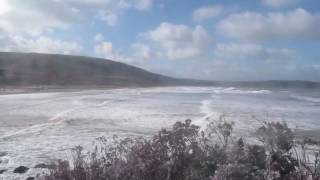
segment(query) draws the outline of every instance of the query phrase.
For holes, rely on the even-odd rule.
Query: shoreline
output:
[[[40,85],[38,86],[12,86],[0,87],[0,95],[22,94],[37,93],[43,93],[64,92],[77,92],[87,90],[102,90],[121,89],[126,88],[130,89],[143,88],[149,88],[170,87],[185,87],[185,85],[155,85],[151,86],[149,85],[141,86],[134,85],[122,86],[118,85],[118,86],[114,85],[88,86],[77,85],[73,86],[64,86],[58,85],[60,86],[54,86]],[[195,86],[191,85],[193,86],[186,86],[189,87],[216,87],[214,86]]]
[[[110,90],[110,89],[129,88],[144,88],[140,86],[8,86],[6,87],[0,87],[0,95],[5,95],[20,94],[39,93],[44,93],[63,92],[76,92],[86,90],[101,90],[105,89]],[[153,86],[151,87],[155,87],[157,86]]]

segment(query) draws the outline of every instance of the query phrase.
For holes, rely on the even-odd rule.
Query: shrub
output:
[[[269,180],[296,180],[319,179],[319,159],[317,154],[315,162],[310,166],[306,160],[299,157],[297,147],[302,147],[306,148],[308,141],[297,143],[293,137],[293,133],[285,123],[265,123],[256,132],[257,137],[261,142],[261,144],[247,144],[242,138],[238,138],[233,135],[233,123],[227,122],[224,116],[217,121],[211,121],[205,131],[201,131],[199,127],[192,124],[191,120],[175,123],[171,130],[163,129],[156,135],[149,139],[141,138],[129,138],[121,139],[114,137],[112,141],[102,137],[98,139],[99,144],[93,152],[85,154],[82,147],[76,147],[73,151],[73,159],[71,167],[67,161],[59,161],[54,169],[46,176],[46,180],[98,180],[102,179],[119,180],[227,180],[258,180],[262,179]]]

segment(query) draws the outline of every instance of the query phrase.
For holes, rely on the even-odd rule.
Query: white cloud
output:
[[[159,50],[161,54],[165,56],[170,59],[181,59],[190,58],[200,54],[211,42],[211,38],[205,29],[201,26],[196,26],[194,29],[185,25],[179,25],[163,22],[156,28],[148,32],[147,33],[147,37],[155,46],[160,49],[155,49],[155,51]]]
[[[146,59],[150,59],[152,55],[151,50],[151,49],[148,45],[141,43],[134,43],[132,46],[132,47],[134,51],[134,56],[136,56],[136,58],[141,59],[139,58]]]
[[[320,64],[315,64],[313,65],[312,66],[312,67],[320,71]]]
[[[127,56],[114,47],[112,42],[107,41],[103,41],[98,43],[94,46],[94,54],[97,58],[98,57],[110,60],[116,61],[133,64],[136,62],[138,62],[139,59],[134,59],[131,57]]]
[[[1,1],[0,2],[0,15],[3,14],[7,13],[10,9],[10,7],[7,1],[5,0]]]
[[[279,8],[291,5],[296,3],[300,0],[262,0],[263,3],[268,6],[272,8]]]
[[[113,12],[102,10],[96,15],[96,19],[97,18],[101,20],[106,22],[107,24],[107,25],[111,26],[115,26],[118,22],[118,14],[117,14]]]
[[[78,8],[72,7],[71,10],[73,13],[78,14],[80,11]]]
[[[0,0],[0,51],[9,51],[30,52],[49,53],[72,54],[81,54],[82,47],[78,43],[53,39],[48,36],[48,33],[57,30],[66,30],[73,25],[80,22],[94,22],[97,18],[101,21],[105,21],[109,26],[113,26],[117,24],[121,15],[125,13],[126,10],[131,9],[142,11],[151,9],[153,5],[153,0],[48,0],[44,1],[34,0]],[[112,44],[103,41],[103,36],[98,34],[95,38],[96,48],[97,53],[98,53],[105,57],[110,57],[113,59],[124,59],[119,52],[113,49]]]
[[[127,61],[127,62],[131,61],[131,59],[126,57],[116,49],[113,46],[112,42],[106,41],[105,41],[103,36],[99,33],[95,35],[94,40],[96,44],[95,43],[94,50],[94,55],[98,57],[107,59],[117,61]]]
[[[5,4],[7,11],[0,14],[0,27],[8,32],[13,33],[28,33],[32,35],[39,35],[44,32],[56,28],[64,29],[68,27],[73,23],[78,21],[82,18],[78,14],[73,12],[72,8],[61,2],[52,0],[42,1],[31,0],[27,1],[17,0],[1,0],[2,5]]]
[[[10,33],[21,33],[19,34],[27,33],[30,35],[40,35],[45,32],[57,29],[65,29],[78,22],[83,21],[91,21],[97,18],[102,21],[104,21],[110,26],[116,25],[119,20],[119,17],[128,9],[134,9],[140,11],[152,8],[153,0],[47,0],[43,1],[35,0],[0,0],[0,28],[1,28]]]
[[[286,61],[290,61],[294,59],[296,55],[295,51],[290,49],[284,48],[270,48],[262,47],[264,46],[258,44],[242,43],[230,43],[226,44],[218,44],[215,49],[215,53],[214,54],[216,59],[226,61],[239,61],[243,60],[247,61],[247,60],[271,62],[276,62],[282,63]]]
[[[307,11],[303,9],[295,9],[297,10],[290,11],[286,13],[282,13],[278,12],[274,13],[268,13],[267,15],[263,15],[259,13],[251,12],[245,12],[238,14],[233,14],[228,17],[220,22],[217,27],[218,31],[223,35],[232,38],[248,41],[262,41],[285,40],[290,40],[297,39],[301,40],[306,39],[320,39],[320,31],[318,30],[320,26],[320,16],[316,14],[312,14]]]
[[[96,16],[95,17],[101,20],[106,22],[109,26],[115,26],[118,22],[119,18],[123,13],[125,10],[130,9],[135,9],[141,11],[149,10],[152,8],[153,4],[153,0],[115,0],[103,1],[98,0],[91,2],[89,1],[85,3],[92,3],[92,5],[96,5],[95,9],[96,8],[98,8],[98,12]]]
[[[76,43],[74,42],[70,42],[58,40],[51,39],[47,37],[42,37],[42,36],[34,40],[27,39],[19,37],[15,38],[14,41],[16,42],[17,46],[17,50],[27,52],[52,53],[63,54],[79,54],[81,51],[82,47]]]
[[[104,39],[103,35],[101,33],[97,33],[94,38],[94,42],[102,42]]]
[[[117,55],[116,51],[115,53],[111,42],[103,42],[101,43],[97,45],[96,45],[94,50],[96,55],[100,56],[107,59],[115,59]]]
[[[216,17],[222,14],[224,9],[223,8],[222,6],[205,6],[207,7],[203,7],[196,9],[193,13],[193,20],[197,22],[200,22],[211,18]]]
[[[148,10],[152,8],[153,4],[153,0],[54,0],[52,1],[65,2],[69,4],[72,4],[80,6],[93,7],[101,9],[102,8],[108,8],[106,9],[115,8],[124,9],[133,8],[137,10]]]
[[[189,64],[191,70],[189,72],[185,71],[184,74],[191,74],[193,78],[216,80],[227,80],[231,81],[238,80],[259,80],[282,79],[294,79],[294,77],[290,77],[292,71],[291,67],[297,64],[297,53],[293,50],[285,48],[274,48],[252,43],[241,43],[229,43],[217,44],[213,52],[213,56],[207,57],[201,60],[201,63],[195,61]]]
[[[0,38],[0,50],[3,51],[27,52],[47,53],[60,54],[81,54],[82,47],[78,44],[75,42],[70,42],[58,40],[43,36],[41,36],[37,38],[28,39],[21,36],[9,35],[5,35],[3,34]]]
[[[139,10],[149,10],[153,5],[153,0],[135,0],[134,3],[134,7]]]

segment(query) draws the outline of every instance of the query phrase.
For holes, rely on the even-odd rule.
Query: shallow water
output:
[[[0,151],[8,154],[0,158],[0,169],[8,169],[8,171],[0,175],[0,179],[23,179],[37,172],[34,168],[27,173],[18,177],[12,173],[14,168],[21,165],[32,167],[39,163],[48,162],[54,159],[70,157],[70,148],[79,145],[90,147],[95,138],[102,136],[111,136],[115,134],[119,136],[148,136],[156,133],[159,129],[169,127],[177,121],[183,121],[189,117],[195,123],[203,127],[207,124],[206,118],[218,119],[221,114],[225,114],[228,120],[235,122],[236,131],[244,136],[249,135],[263,120],[272,121],[286,121],[290,127],[320,132],[320,94],[318,89],[311,90],[303,89],[257,89],[210,87],[168,87],[162,88],[121,89],[113,90],[93,90],[74,92],[40,93],[5,95],[0,95]]]

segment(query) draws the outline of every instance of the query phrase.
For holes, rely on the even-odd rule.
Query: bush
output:
[[[221,117],[218,121],[211,121],[205,131],[200,131],[200,127],[192,124],[191,120],[175,123],[171,130],[163,129],[156,135],[150,139],[140,138],[129,138],[121,139],[114,137],[112,141],[105,138],[99,138],[99,143],[93,152],[88,153],[84,153],[82,147],[76,147],[73,151],[73,159],[71,167],[67,161],[59,161],[56,166],[44,179],[51,180],[103,180],[107,179],[114,180],[230,180],[258,180],[262,179],[269,180],[296,180],[319,179],[320,175],[318,154],[311,166],[302,156],[298,156],[298,146],[301,152],[305,151],[307,144],[315,141],[296,142],[293,137],[293,133],[285,123],[264,123],[262,127],[257,130],[256,135],[262,144],[247,144],[242,138],[238,138],[233,135],[233,123],[226,122],[225,117]]]

